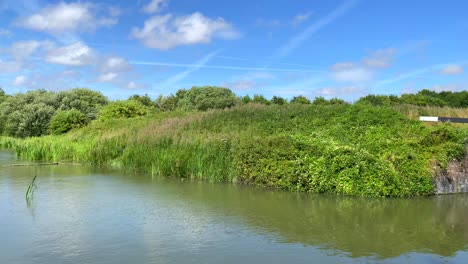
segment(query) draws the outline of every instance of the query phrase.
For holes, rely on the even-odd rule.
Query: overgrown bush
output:
[[[115,101],[110,103],[102,108],[99,112],[99,119],[104,120],[115,118],[131,118],[140,116],[144,116],[148,114],[150,110],[140,102],[135,100],[123,100],[121,101]]]
[[[227,88],[218,87],[212,86],[206,86],[204,87],[194,87],[189,90],[185,91],[179,91],[177,96],[179,99],[177,103],[177,107],[182,110],[188,111],[192,111],[196,110],[201,111],[205,111],[211,109],[222,109],[231,107],[235,105],[238,100],[236,96],[232,91]]]
[[[61,110],[57,111],[50,121],[49,128],[50,133],[57,135],[65,133],[73,129],[82,127],[89,123],[89,118],[83,113],[75,109],[69,110]]]

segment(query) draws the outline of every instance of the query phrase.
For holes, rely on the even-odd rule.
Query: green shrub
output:
[[[69,110],[61,110],[57,111],[50,121],[49,128],[50,133],[57,135],[65,133],[73,129],[82,127],[89,123],[89,118],[83,113],[75,109]]]
[[[202,87],[193,87],[189,90],[185,91],[181,90],[180,89],[176,97],[180,98],[177,103],[178,108],[182,110],[188,111],[192,111],[196,110],[201,111],[205,111],[211,109],[220,109],[229,108],[235,105],[238,100],[236,96],[232,91],[227,88],[211,86],[206,86]]]
[[[110,103],[102,108],[99,112],[99,119],[104,120],[115,118],[130,118],[147,115],[149,113],[149,109],[142,104],[138,101],[134,100],[127,100],[125,101],[115,101]]]
[[[290,102],[290,103],[295,104],[309,104],[311,103],[310,100],[305,97],[305,96],[300,95],[298,96],[293,97],[293,98]]]

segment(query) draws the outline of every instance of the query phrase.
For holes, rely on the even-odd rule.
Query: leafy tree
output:
[[[251,103],[252,102],[252,98],[248,95],[244,95],[246,96],[241,97],[241,99],[240,99],[243,104]]]
[[[10,125],[15,125],[10,127],[10,135],[18,137],[26,137],[39,136],[47,134],[48,130],[49,123],[51,119],[55,112],[55,110],[52,106],[41,103],[36,103],[32,104],[25,105],[21,112],[17,111],[12,115],[13,119],[11,121]]]
[[[89,118],[83,113],[75,109],[69,110],[61,110],[57,111],[50,121],[49,128],[50,133],[56,135],[65,133],[75,128],[79,128],[84,126],[90,122]]]
[[[0,105],[7,97],[7,95],[1,87],[0,88]]]
[[[422,106],[438,106],[440,107],[447,106],[447,103],[441,99],[436,97],[429,96],[421,94],[402,94],[400,98],[401,102],[405,104],[408,104]]]
[[[176,95],[179,99],[177,105],[180,109],[188,111],[192,111],[196,110],[201,111],[205,111],[211,109],[221,109],[228,108],[234,106],[237,102],[237,97],[230,89],[221,87],[209,86],[202,87],[193,87],[189,90],[179,90]]]
[[[287,100],[281,97],[277,96],[273,96],[271,100],[271,103],[278,105],[283,105],[287,104]]]
[[[146,94],[143,96],[135,94],[129,97],[128,100],[134,100],[138,101],[144,105],[148,107],[154,107],[155,105],[149,96]]]
[[[20,137],[39,136],[47,133],[48,124],[58,105],[58,98],[56,93],[50,92],[43,90],[37,90],[25,93],[21,93],[6,97],[6,98],[0,105],[0,124],[1,133],[7,135]]]
[[[357,102],[356,100],[356,104],[365,104],[375,106],[392,106],[397,104],[400,103],[400,99],[396,96],[392,95],[388,96],[389,95],[367,95],[367,96],[360,98]]]
[[[293,97],[293,98],[290,103],[295,104],[309,104],[311,103],[310,100],[305,97],[306,96],[298,95],[300,96]]]
[[[263,104],[268,105],[270,105],[270,101],[266,99],[263,95],[259,95],[257,94],[255,95],[254,96],[252,102],[255,103]]]
[[[102,93],[88,89],[84,88],[77,88],[71,90],[62,92],[59,94],[60,100],[59,110],[68,110],[75,109],[83,113],[91,120],[96,118],[99,110],[101,107],[108,104],[108,100]]]
[[[122,101],[116,101],[112,102],[105,106],[100,109],[99,114],[99,119],[104,120],[115,118],[130,118],[147,115],[149,113],[149,109],[140,102],[135,100],[128,100]]]

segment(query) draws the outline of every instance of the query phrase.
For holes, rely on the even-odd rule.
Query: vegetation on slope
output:
[[[63,135],[50,135],[23,139],[4,137],[0,139],[0,145],[15,149],[19,155],[34,160],[84,162],[103,165],[116,165],[131,171],[171,177],[217,181],[238,182],[257,186],[318,193],[369,196],[400,196],[433,194],[433,176],[439,170],[444,168],[449,160],[461,158],[464,154],[464,141],[467,135],[467,131],[447,124],[428,126],[408,118],[401,113],[403,108],[401,104],[379,104],[363,99],[352,105],[338,99],[316,98],[312,103],[306,97],[298,97],[291,101],[275,97],[269,101],[260,96],[237,98],[225,88],[206,87],[182,91],[165,98],[161,97],[154,102],[147,96],[134,96],[126,101],[119,101],[100,106],[96,118],[80,128]],[[62,118],[66,123],[81,118]],[[54,113],[63,116],[63,111]]]

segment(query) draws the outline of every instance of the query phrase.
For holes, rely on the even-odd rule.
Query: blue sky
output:
[[[333,97],[339,97],[350,101],[367,94],[398,94],[426,89],[459,91],[468,89],[468,15],[468,2],[463,0],[429,1],[382,1],[364,0],[290,1],[252,0],[224,1],[218,0],[62,1],[28,0],[0,0],[0,86],[9,93],[24,92],[31,89],[65,90],[75,87],[86,87],[99,90],[111,98],[125,98],[132,94],[167,95],[181,88],[204,85],[226,86],[239,95],[249,94],[278,95],[288,98],[298,95]]]

